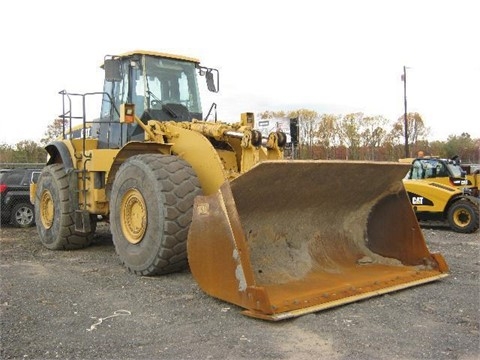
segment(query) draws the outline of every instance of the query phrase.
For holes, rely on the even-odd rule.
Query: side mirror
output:
[[[117,59],[106,59],[104,60],[105,80],[110,81],[120,81],[124,78],[122,76],[121,65],[121,61]]]
[[[218,92],[217,87],[215,84],[215,80],[212,71],[207,71],[206,76],[206,81],[208,90],[212,92]]]
[[[208,90],[215,93],[219,92],[219,71],[216,69],[209,68],[198,66],[199,71],[199,75],[201,76],[205,76]],[[215,77],[214,73],[215,71],[216,75]]]

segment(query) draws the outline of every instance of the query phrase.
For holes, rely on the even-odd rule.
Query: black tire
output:
[[[171,273],[185,269],[188,265],[186,245],[188,231],[191,221],[194,198],[201,193],[200,185],[197,177],[189,164],[175,156],[155,154],[142,154],[130,158],[121,166],[116,174],[111,193],[110,206],[111,231],[116,251],[124,265],[132,272],[139,275],[151,275]]]
[[[479,207],[471,201],[467,199],[461,199],[452,204],[448,211],[448,222],[451,229],[457,232],[462,233],[473,233],[479,229]]]
[[[41,243],[46,247],[52,250],[78,249],[88,246],[92,241],[95,229],[95,220],[92,224],[92,231],[88,233],[79,233],[75,231],[74,216],[74,208],[69,185],[69,175],[66,173],[62,164],[52,164],[44,167],[38,180],[35,198],[35,216],[37,228]]]
[[[25,228],[33,226],[35,223],[34,208],[32,204],[28,203],[19,203],[12,208],[11,218],[10,221],[13,226],[21,228]]]

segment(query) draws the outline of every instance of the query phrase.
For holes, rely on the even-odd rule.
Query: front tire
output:
[[[457,201],[449,208],[448,213],[448,222],[451,228],[455,231],[461,233],[472,233],[478,230],[479,226],[479,206],[467,199],[462,199]]]
[[[69,185],[69,176],[66,172],[62,164],[52,164],[44,167],[38,180],[35,198],[35,219],[41,243],[46,247],[52,250],[77,249],[85,247],[89,245],[93,238],[95,226],[92,226],[92,231],[88,233],[79,233],[75,231],[73,201]]]
[[[132,272],[139,275],[149,275],[164,274],[182,270],[187,267],[186,241],[191,220],[194,198],[201,193],[199,181],[190,165],[179,157],[157,154],[144,154],[130,157],[118,170],[112,187],[110,203],[111,219],[111,231],[116,251],[124,265]]]

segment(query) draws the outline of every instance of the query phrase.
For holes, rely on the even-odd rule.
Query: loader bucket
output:
[[[210,295],[242,307],[246,315],[274,321],[298,316],[432,281],[447,276],[448,267],[441,254],[430,254],[401,180],[409,169],[409,164],[379,162],[327,161],[293,161],[284,160],[262,162],[233,181],[224,183],[216,194],[197,197],[187,244],[190,269],[199,286]]]

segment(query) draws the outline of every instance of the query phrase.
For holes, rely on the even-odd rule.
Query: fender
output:
[[[480,206],[480,198],[469,195],[465,195],[462,197],[460,198],[465,198],[471,201],[473,203],[478,205],[476,206]]]
[[[46,146],[45,149],[49,156],[46,165],[50,165],[56,163],[63,163],[66,171],[71,170],[74,168],[72,160],[73,148],[69,149],[66,143],[62,141],[54,141]]]
[[[470,195],[459,195],[461,196],[452,197],[448,202],[443,212],[444,214],[444,216],[446,216],[450,207],[455,203],[460,200],[464,199],[468,200],[474,204],[475,204],[480,207],[480,198],[475,197]]]

